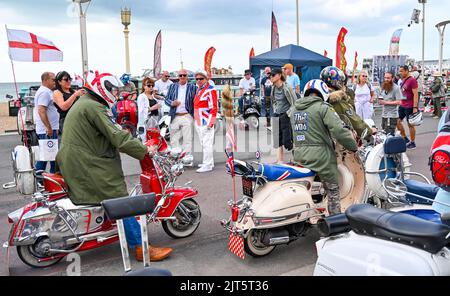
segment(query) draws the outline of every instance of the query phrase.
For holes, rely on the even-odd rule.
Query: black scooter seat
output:
[[[138,196],[118,198],[105,200],[101,203],[104,209],[107,216],[110,220],[118,220],[130,217],[138,216],[152,213],[155,207],[155,199],[156,197],[154,193],[150,193],[152,194],[147,194]]]
[[[439,187],[435,185],[420,182],[413,180],[405,180],[405,182],[404,182],[407,187],[408,191],[417,195],[423,196],[427,198],[432,199],[434,200],[439,190]],[[428,205],[433,203],[432,202],[407,194],[406,196],[407,200],[413,203],[420,204],[424,204]]]
[[[448,225],[440,224],[424,220],[411,215],[388,211],[383,209],[379,209],[367,204],[361,204],[350,207],[345,213],[352,229],[357,234],[369,236],[402,244],[421,249],[434,255],[445,247],[450,245],[450,228]]]

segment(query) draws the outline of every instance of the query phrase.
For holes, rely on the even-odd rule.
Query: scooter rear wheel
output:
[[[162,226],[165,232],[171,237],[176,239],[189,237],[196,231],[200,224],[201,214],[200,208],[198,204],[195,200],[191,199],[187,199],[182,201],[175,211],[174,215],[176,218],[176,220],[166,220],[162,221]],[[187,219],[184,215],[183,210],[189,211],[187,214],[190,216],[188,221],[185,220]],[[179,209],[181,205],[184,209]]]
[[[245,252],[253,257],[257,258],[266,256],[270,254],[276,247],[277,246],[268,246],[264,245],[261,241],[261,237],[262,231],[268,231],[266,230],[251,230],[246,239],[244,239],[244,248]]]
[[[38,255],[35,249],[38,244],[42,243],[45,239],[41,240],[36,241],[33,245],[21,246],[17,246],[17,252],[20,259],[27,265],[34,268],[44,268],[52,266],[56,264],[63,259],[64,256],[58,258],[40,262],[39,260],[47,258],[45,257],[47,256],[42,256],[42,257]]]

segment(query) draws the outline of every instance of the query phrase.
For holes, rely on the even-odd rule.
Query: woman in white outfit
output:
[[[163,101],[158,100],[154,97],[153,93],[154,81],[150,78],[145,78],[142,83],[142,91],[137,99],[138,111],[138,127],[145,126],[145,122],[150,116],[154,116],[157,122],[161,117],[161,108]]]
[[[357,85],[354,86],[355,98],[355,105],[356,113],[364,120],[368,119],[372,119],[374,111],[373,106],[374,101],[375,103],[375,93],[372,86],[368,81],[368,76],[367,72],[362,71],[358,76]]]

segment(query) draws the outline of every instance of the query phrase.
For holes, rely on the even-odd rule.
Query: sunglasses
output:
[[[181,75],[177,75],[180,77],[187,77],[187,74],[179,74]]]
[[[145,86],[150,87],[154,87],[154,85],[152,84],[148,84]]]
[[[196,78],[196,81],[201,81],[205,80],[205,78]]]
[[[67,82],[72,81],[72,78],[64,78],[60,80],[65,81]]]
[[[170,76],[163,76],[166,78],[170,78]]]
[[[369,76],[365,75],[360,76],[366,78]]]

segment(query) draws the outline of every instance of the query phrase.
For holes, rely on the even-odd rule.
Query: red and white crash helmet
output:
[[[107,103],[110,108],[113,106],[117,99],[112,93],[114,89],[118,89],[123,86],[123,83],[115,76],[111,74],[107,73],[101,73],[101,75],[98,71],[92,72],[94,71],[89,71],[86,76],[85,87],[93,92]]]

